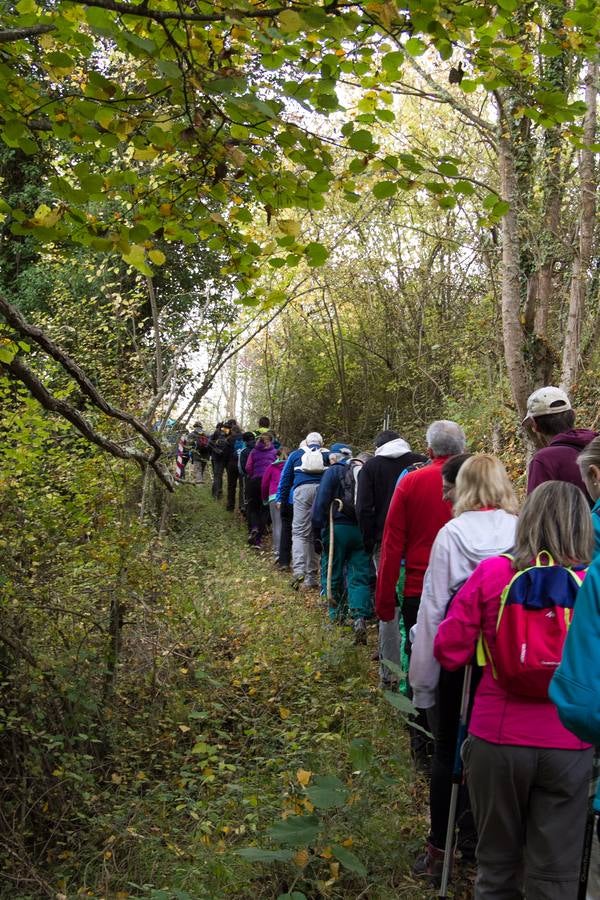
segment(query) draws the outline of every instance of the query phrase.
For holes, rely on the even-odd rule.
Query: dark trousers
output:
[[[279,548],[278,567],[287,568],[291,565],[293,506],[287,503],[281,503],[281,534]]]
[[[445,846],[454,768],[464,673],[464,669],[452,672],[441,669],[436,700],[436,730],[431,772],[430,795],[430,818],[431,822],[429,842],[441,850]],[[466,785],[462,785],[459,792],[456,822],[459,830],[458,846],[465,856],[474,857],[477,836],[470,807],[468,791]],[[475,690],[480,678],[481,669],[473,668],[470,705],[472,705]]]
[[[474,900],[521,900],[576,900],[586,818],[588,788],[593,754],[592,750],[568,750],[495,744],[470,736],[464,744],[463,755],[474,817],[479,836],[477,847],[478,872],[474,892]]]
[[[248,529],[253,538],[253,543],[259,546],[265,533],[268,517],[268,507],[263,504],[261,492],[261,477],[254,477],[246,479],[246,491],[247,507]]]
[[[410,737],[411,749],[414,759],[426,768],[433,753],[433,741],[418,729],[410,729]],[[410,630],[416,623],[420,600],[420,596],[404,596],[402,603],[402,616],[406,637],[406,652],[409,664],[412,648],[410,637]],[[425,710],[417,709],[417,714],[415,718],[415,723],[425,730],[429,730],[429,724]],[[413,696],[409,685],[409,698]]]
[[[213,478],[212,489],[212,495],[215,499],[219,499],[222,495],[223,491],[223,482],[224,464],[223,460],[213,457],[211,461],[212,463]]]
[[[238,482],[240,478],[236,460],[235,464],[229,464],[226,469],[227,475],[227,500],[226,509],[229,511],[235,511],[236,490]]]

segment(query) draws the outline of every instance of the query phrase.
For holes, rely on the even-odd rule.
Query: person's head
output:
[[[349,460],[352,456],[352,450],[348,445],[342,442],[338,442],[331,445],[329,456],[331,464],[332,460],[332,456],[336,458],[332,462],[335,462],[342,460]]]
[[[316,445],[322,448],[323,444],[323,439],[320,433],[315,431],[308,433],[305,439],[306,445],[310,447]]]
[[[401,435],[397,431],[391,430],[382,430],[375,435],[374,442],[374,446],[376,449],[391,441],[395,440],[400,439]]]
[[[432,423],[428,428],[426,434],[426,440],[429,456],[433,458],[439,457],[450,456],[463,453],[465,449],[466,439],[463,429],[455,422],[448,420],[440,420]]]
[[[489,507],[515,514],[518,512],[518,502],[504,465],[498,458],[488,454],[476,454],[466,460],[460,468],[456,480],[456,487],[453,513],[457,516],[464,512]]]
[[[253,432],[249,431],[242,433],[242,437],[243,441],[247,444],[256,442],[255,441],[255,436]]]
[[[570,482],[549,481],[541,484],[527,497],[518,520],[513,557],[513,568],[517,570],[527,567],[540,552],[547,551],[558,565],[586,564],[590,561],[593,548],[593,532],[588,503],[582,491]]]
[[[289,456],[290,450],[287,446],[282,446],[278,448],[278,453],[277,460],[287,460],[288,456]]]
[[[472,456],[468,453],[461,453],[453,456],[446,460],[442,467],[442,495],[444,500],[454,503],[456,486],[456,480],[461,467],[465,461]]]
[[[270,428],[270,418],[266,416],[261,416],[258,421],[258,427],[261,428]]]
[[[203,428],[202,423],[197,421],[198,422],[193,423],[193,429],[200,430]]]
[[[552,386],[546,386],[534,391],[529,397],[527,403],[527,414],[522,423],[528,425],[535,431],[547,437],[551,437],[572,429],[575,423],[575,413],[572,408],[568,395],[560,388]]]
[[[271,447],[273,440],[273,434],[267,431],[261,434],[257,439],[256,443],[261,444],[265,447]]]
[[[577,460],[581,473],[582,478],[591,497],[595,501],[600,498],[600,437],[595,437],[579,455]]]

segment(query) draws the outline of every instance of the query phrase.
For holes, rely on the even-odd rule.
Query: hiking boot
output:
[[[367,645],[367,626],[364,618],[360,617],[354,620],[352,625],[354,634],[354,642],[358,645]]]
[[[412,868],[412,873],[415,877],[427,879],[434,886],[440,886],[444,862],[444,850],[433,846],[428,841],[425,851],[418,856]]]
[[[294,590],[298,591],[300,587],[300,586],[303,582],[303,576],[298,576],[294,577],[290,584],[290,587]]]
[[[318,584],[311,582],[303,581],[299,588],[303,592],[313,591],[318,589]]]

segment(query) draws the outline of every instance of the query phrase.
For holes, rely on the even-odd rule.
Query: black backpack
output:
[[[341,476],[338,497],[342,502],[342,506],[340,513],[345,517],[355,522],[357,521],[356,512],[357,482],[358,475],[363,465],[362,461],[352,457],[343,467],[343,472]]]

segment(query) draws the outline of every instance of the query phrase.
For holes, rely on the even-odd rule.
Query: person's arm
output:
[[[356,513],[358,524],[362,535],[365,548],[368,553],[372,553],[374,549],[376,541],[376,513],[373,483],[370,467],[366,464],[360,472],[357,484]]]
[[[265,471],[262,477],[261,482],[261,495],[263,502],[268,502],[269,496],[269,490],[271,474],[272,470],[272,466],[269,466]]]
[[[381,621],[390,621],[394,618],[396,603],[396,585],[399,577],[400,567],[405,551],[406,529],[406,512],[405,508],[406,490],[406,482],[402,482],[395,490],[385,522],[377,580],[376,585],[375,608],[377,615]]]
[[[450,597],[450,586],[452,582],[452,542],[447,532],[443,528],[439,533],[432,547],[428,567],[424,577],[423,590],[420,601],[415,632],[415,639],[412,646],[409,674],[409,682],[413,691],[413,703],[418,708],[428,708],[435,705],[435,692],[439,680],[440,666],[433,653],[434,641],[439,626],[444,618]]]
[[[321,479],[315,499],[312,514],[312,523],[313,531],[319,534],[322,528],[326,526],[328,519],[330,506],[337,493],[337,489],[339,484],[340,466],[335,466],[326,470]]]
[[[548,470],[544,461],[544,456],[538,453],[534,456],[529,465],[527,481],[527,494],[529,494],[539,485],[549,480],[553,480],[553,476]]]
[[[290,493],[293,483],[295,471],[294,467],[298,458],[298,454],[295,450],[288,458],[285,464],[280,481],[277,494],[277,501],[283,505],[289,503],[289,499]]]
[[[448,614],[438,626],[433,647],[435,657],[444,668],[452,671],[460,668],[470,662],[475,652],[482,629],[485,603],[494,592],[501,592],[502,586],[489,577],[488,567],[485,559],[475,570],[455,595]]]
[[[245,466],[245,474],[251,479],[254,475],[254,469],[255,453],[253,449],[249,454]]]
[[[549,696],[556,706],[562,724],[581,739],[596,744],[600,743],[600,558],[595,559],[578,594],[572,621],[563,650],[562,660],[550,684]]]

